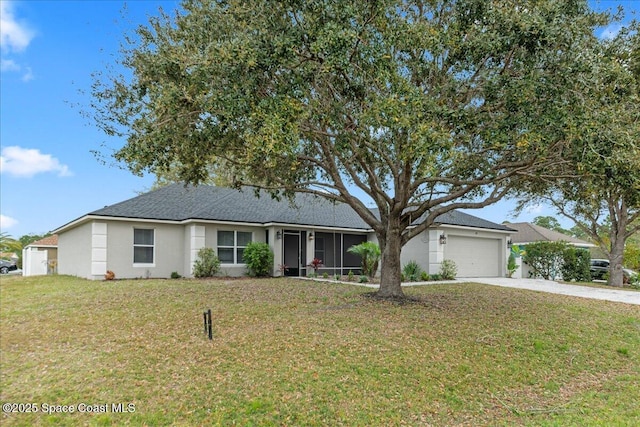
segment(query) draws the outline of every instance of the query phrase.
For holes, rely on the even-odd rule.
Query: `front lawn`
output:
[[[197,280],[125,280],[94,282],[62,276],[2,278],[0,285],[0,401],[13,404],[9,409],[38,409],[37,413],[2,413],[1,425],[228,425],[287,426],[495,425],[640,425],[640,307],[636,306],[473,284],[446,284],[407,288],[405,292],[419,301],[403,304],[377,301],[366,296],[372,289],[349,285],[285,279]],[[213,314],[213,341],[204,334],[202,312],[211,307]],[[76,412],[45,415],[42,409],[63,410],[65,404]]]

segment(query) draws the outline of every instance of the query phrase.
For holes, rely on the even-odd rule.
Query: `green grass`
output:
[[[201,280],[125,280],[94,282],[63,276],[28,278],[2,278],[0,285],[0,401],[37,404],[39,413],[2,414],[1,425],[125,425],[352,426],[429,425],[640,426],[640,307],[636,306],[473,284],[432,285],[405,289],[417,301],[401,305],[365,297],[370,290],[359,286],[283,279]],[[113,404],[135,404],[134,413],[104,413],[42,414],[42,405]],[[202,312],[209,307],[213,311],[214,339],[209,341],[203,331]]]

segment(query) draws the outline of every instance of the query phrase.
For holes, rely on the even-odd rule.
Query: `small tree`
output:
[[[197,259],[194,264],[193,269],[193,275],[198,278],[209,277],[213,277],[219,270],[220,265],[220,261],[215,252],[212,248],[208,248],[204,247],[206,248],[201,248],[198,252]]]
[[[259,277],[268,276],[271,272],[274,260],[274,256],[273,252],[267,243],[257,242],[251,242],[246,247],[243,253],[243,258],[250,275]]]
[[[347,251],[361,257],[362,261],[362,273],[373,279],[377,271],[381,253],[380,247],[376,243],[367,241],[350,247]]]

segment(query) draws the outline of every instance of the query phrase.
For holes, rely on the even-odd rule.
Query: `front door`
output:
[[[285,231],[284,236],[284,263],[288,269],[284,271],[285,276],[300,276],[300,236],[299,232],[289,232]]]

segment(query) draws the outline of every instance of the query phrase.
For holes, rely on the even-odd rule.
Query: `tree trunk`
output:
[[[616,203],[610,203],[610,215],[612,219],[610,234],[609,273],[609,277],[608,284],[612,286],[621,287],[624,285],[623,266],[624,248],[626,239],[626,231],[628,223],[627,208],[623,199],[619,207]]]
[[[625,231],[624,229],[620,232],[614,231],[612,230],[611,236],[613,237],[611,241],[611,250],[609,256],[609,279],[608,284],[612,286],[622,287],[624,283],[623,270],[623,261],[625,240],[623,236]]]
[[[378,236],[379,241],[382,253],[381,256],[381,272],[380,287],[376,295],[382,298],[403,298],[404,294],[401,287],[401,255],[402,243],[401,230],[398,225],[392,225],[390,219],[387,231],[386,236]]]

